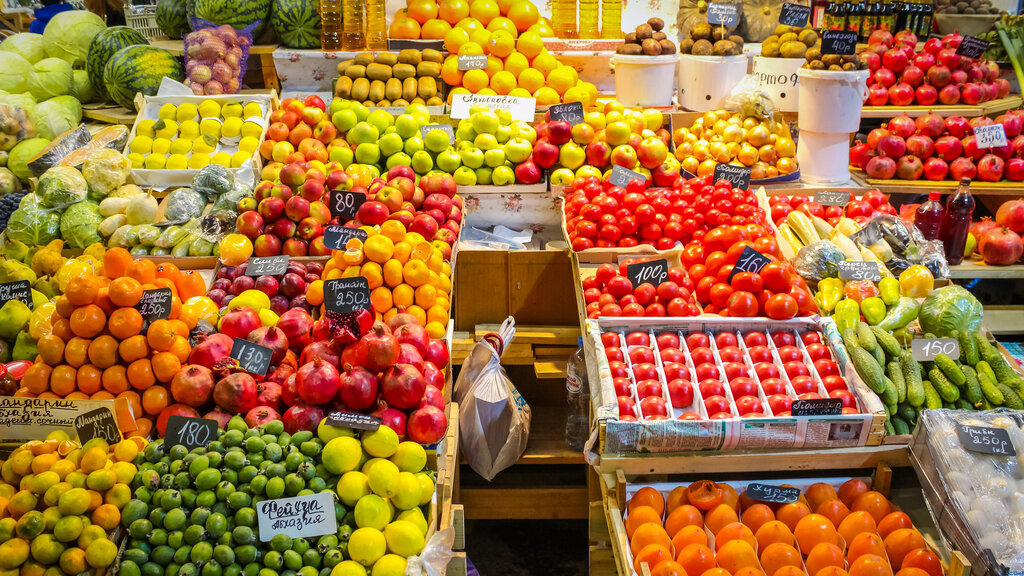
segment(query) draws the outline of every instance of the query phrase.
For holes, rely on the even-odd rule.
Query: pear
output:
[[[151,224],[155,222],[158,208],[158,201],[148,193],[136,195],[130,199],[126,208],[125,213],[127,217],[127,223],[132,225],[147,224]]]

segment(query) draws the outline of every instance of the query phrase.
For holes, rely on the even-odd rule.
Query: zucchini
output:
[[[905,435],[910,434],[910,427],[908,423],[901,418],[897,416],[897,417],[892,418],[892,422],[894,430],[896,435]]]
[[[979,380],[977,374],[971,366],[963,366],[962,371],[965,376],[964,395],[967,400],[976,407],[981,403],[983,396]]]
[[[924,405],[926,409],[941,409],[943,406],[942,400],[938,393],[929,381],[925,380],[921,382],[925,392],[926,401]]]
[[[800,240],[803,245],[809,245],[822,239],[807,216],[801,212],[794,210],[787,215],[786,222],[791,230]]]
[[[912,356],[910,350],[904,350],[901,354],[901,365],[907,388],[907,402],[915,407],[920,407],[926,403],[926,392],[922,386],[922,378],[920,365]]]
[[[935,356],[934,361],[935,366],[956,386],[962,386],[966,383],[966,378],[963,372],[957,364],[947,354],[941,353]]]
[[[1024,409],[1024,402],[1018,394],[1008,386],[1002,383],[997,382],[996,385],[999,390],[1002,394],[1004,398],[1004,406],[1011,409],[1016,410]]]
[[[906,382],[903,375],[901,366],[898,361],[890,361],[886,366],[886,375],[893,383],[897,391],[898,398],[898,402],[902,403],[905,402],[907,393]]]
[[[876,339],[868,324],[864,322],[858,322],[856,329],[856,335],[861,347],[873,355],[878,346]]]
[[[898,358],[901,350],[899,344],[893,336],[887,331],[882,329],[877,326],[870,326],[869,329],[874,336],[878,344],[884,351],[887,357],[892,358]]]
[[[932,368],[928,373],[929,379],[936,390],[945,402],[954,402],[960,398],[960,393],[958,388],[946,377],[942,371],[937,368]]]
[[[862,348],[858,347],[849,350],[851,360],[853,363],[857,372],[873,392],[880,395],[886,390],[885,377],[881,367],[875,360],[872,355]]]
[[[982,392],[985,398],[994,405],[1003,405],[1005,399],[1003,394],[997,385],[998,382],[988,374],[983,372],[979,371],[978,376]]]
[[[960,357],[961,361],[967,365],[974,366],[980,359],[980,354],[977,343],[970,332],[964,331],[958,332],[958,340],[961,352]]]

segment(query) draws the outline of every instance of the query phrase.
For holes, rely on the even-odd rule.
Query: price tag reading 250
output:
[[[369,288],[367,279],[362,277],[347,278],[330,280],[326,281],[324,286],[325,304],[327,310],[338,313],[349,313],[359,309],[371,309]]]

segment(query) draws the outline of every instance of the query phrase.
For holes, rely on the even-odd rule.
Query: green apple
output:
[[[416,173],[423,174],[434,168],[434,164],[433,159],[429,153],[423,150],[421,150],[412,154],[411,159],[411,166]]]
[[[436,159],[436,164],[439,169],[450,174],[460,167],[462,163],[459,153],[450,147],[439,154]]]
[[[497,115],[501,124],[506,126],[512,124],[512,117],[510,111],[505,109],[500,109],[496,111]]]
[[[395,166],[400,165],[411,166],[411,160],[409,156],[403,152],[397,152],[387,158],[386,164],[386,168],[389,170]]]
[[[484,154],[484,161],[488,167],[493,168],[504,165],[506,158],[506,154],[505,149],[499,148],[487,150]]]
[[[346,138],[350,145],[357,145],[367,143],[376,143],[380,136],[379,129],[373,125],[367,122],[359,122],[347,133]]]
[[[493,169],[491,176],[491,180],[494,185],[503,186],[513,184],[515,181],[515,175],[513,169],[508,166],[498,166]]]
[[[583,165],[585,161],[586,157],[584,149],[577,143],[571,141],[561,145],[559,153],[559,164],[567,169],[574,170]]]
[[[500,146],[495,138],[494,134],[488,133],[480,133],[474,140],[474,145],[478,148],[485,150],[495,148]]]
[[[332,122],[340,133],[344,133],[349,131],[357,124],[358,120],[354,111],[350,110],[340,110],[332,114]]]
[[[475,170],[476,178],[478,184],[483,185],[490,185],[492,182],[492,169],[488,167],[482,167]]]
[[[424,145],[422,139],[418,136],[413,136],[413,137],[406,139],[404,143],[403,150],[405,153],[411,156],[417,152],[424,150]]]
[[[489,111],[489,109],[484,105],[480,104],[476,104],[471,106],[469,112],[471,116],[480,112]]]
[[[332,116],[337,112],[345,109],[346,104],[345,103],[349,101],[338,98],[333,99],[328,107],[328,113]]]
[[[505,143],[504,148],[507,158],[512,162],[517,164],[526,160],[532,153],[532,146],[530,142],[521,137],[516,137]]]
[[[359,121],[365,121],[368,117],[370,113],[370,109],[366,106],[357,102],[353,102],[352,109],[355,113]]]
[[[404,145],[404,141],[400,135],[396,133],[390,133],[382,136],[377,143],[380,149],[380,153],[387,157],[402,150]]]
[[[479,134],[484,133],[493,134],[497,129],[500,124],[499,116],[494,112],[489,110],[485,110],[471,115],[471,121],[473,129]]]
[[[495,132],[495,136],[496,140],[500,143],[505,143],[511,138],[512,130],[511,126],[505,125],[501,125]]]
[[[427,150],[435,153],[439,153],[447,149],[450,144],[449,138],[447,133],[440,129],[432,129],[423,136],[424,144]]]
[[[550,183],[553,185],[567,185],[572,183],[575,177],[573,171],[567,168],[559,168],[551,172],[550,179]]]
[[[467,123],[466,124],[460,123],[457,127],[455,132],[457,140],[465,140],[472,141],[477,135],[476,131],[473,129],[471,124]],[[467,122],[465,119],[463,122]]]
[[[376,164],[380,158],[380,150],[377,144],[373,143],[361,143],[356,147],[355,154],[355,161],[361,164]]]
[[[395,127],[397,132],[404,139],[410,138],[419,134],[419,124],[413,116],[409,114],[401,114],[395,121]]]
[[[347,167],[353,162],[354,154],[351,148],[343,146],[335,146],[331,148],[329,155],[329,161],[335,161],[340,163],[343,167]]]
[[[366,121],[378,128],[378,130],[383,131],[388,127],[394,125],[394,117],[388,112],[382,109],[376,109],[369,113]]]
[[[477,175],[474,170],[465,166],[462,166],[456,170],[453,176],[456,184],[463,186],[471,186],[477,184]]]
[[[460,152],[469,148],[473,148],[473,140],[457,140],[456,150]]]
[[[484,163],[485,158],[484,153],[481,149],[473,147],[460,151],[461,163],[465,166],[474,169],[481,167]]]
[[[411,104],[405,108],[405,112],[414,116],[421,126],[429,124],[430,120],[430,114],[427,108],[424,104]]]

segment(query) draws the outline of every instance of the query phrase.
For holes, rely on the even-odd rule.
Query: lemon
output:
[[[190,139],[194,139],[200,136],[200,127],[198,122],[194,120],[186,120],[179,125],[179,133],[181,138]]]
[[[397,490],[395,494],[391,499],[392,504],[398,509],[403,510],[408,510],[414,508],[419,505],[421,498],[422,487],[418,479],[411,472],[400,472],[398,478]]]
[[[176,117],[176,113],[177,107],[171,103],[167,103],[160,107],[158,114],[158,119],[173,119]]]
[[[434,493],[435,487],[433,479],[425,472],[420,472],[415,474],[421,486],[421,495],[420,506],[429,503]]]
[[[92,524],[87,524],[81,534],[77,541],[78,548],[86,549],[92,543],[95,541],[107,538],[107,533],[102,527]]]
[[[152,154],[147,156],[145,161],[144,168],[147,169],[164,169],[166,164],[166,157],[162,155],[156,154]]]
[[[189,102],[179,104],[174,119],[180,123],[185,121],[195,119],[198,115],[198,108],[196,104]]]
[[[259,103],[255,102],[249,102],[244,105],[242,116],[246,118],[259,117],[263,117],[263,111]]]
[[[409,510],[402,510],[395,518],[395,520],[403,520],[413,523],[421,532],[425,536],[428,529],[428,524],[422,511],[420,508],[416,507]]]
[[[226,167],[230,167],[232,158],[231,154],[227,152],[221,152],[216,154],[211,158],[210,163],[220,165]]]
[[[170,139],[175,137],[178,132],[178,123],[169,119],[161,119],[155,126],[155,133],[158,138],[163,138]]]
[[[350,471],[342,475],[337,485],[336,490],[341,500],[346,506],[351,507],[357,504],[360,499],[370,494],[367,475],[359,471]]]
[[[194,140],[192,144],[192,153],[211,153],[216,150],[217,142],[215,138],[211,136],[202,136]]]
[[[352,429],[339,426],[328,425],[326,417],[319,422],[317,430],[317,435],[320,440],[326,443],[338,437],[356,437],[356,432]]]
[[[384,534],[380,531],[373,528],[359,528],[351,534],[348,543],[348,552],[351,559],[365,566],[371,566],[384,555],[387,549],[387,542]]]
[[[367,574],[366,569],[360,564],[352,560],[345,560],[334,567],[331,572],[330,576],[366,576]]]
[[[152,151],[153,139],[148,136],[137,136],[132,141],[129,147],[130,152],[142,155],[148,154]]]
[[[246,120],[243,124],[241,130],[242,137],[250,137],[258,139],[261,136],[263,129],[261,124],[252,120]]]
[[[368,475],[373,466],[378,462],[384,460],[380,458],[365,458],[361,464],[360,471]],[[350,268],[356,268],[355,266]]]
[[[252,152],[240,151],[231,155],[230,162],[230,168],[238,168],[242,167],[244,163],[252,157]]]
[[[386,501],[382,498],[374,494],[370,494],[359,499],[354,508],[354,516],[356,524],[360,528],[365,527],[369,527],[381,530],[391,522],[392,518],[392,513]]]
[[[156,121],[151,119],[145,119],[140,121],[136,127],[136,137],[143,136],[147,136],[151,138],[155,136],[155,127]]]
[[[419,554],[423,549],[425,544],[425,540],[424,536],[416,525],[411,522],[403,520],[396,520],[385,527],[384,534],[387,544],[387,548],[393,552],[407,558],[407,557]]]
[[[395,496],[399,490],[399,482],[400,472],[395,464],[387,460],[381,460],[374,463],[367,474],[369,481],[369,486],[374,493],[382,497],[391,498]]]
[[[242,104],[236,101],[225,103],[221,111],[221,115],[226,119],[231,118],[241,118],[243,114],[243,108]]]
[[[421,471],[426,465],[427,457],[425,450],[419,443],[408,441],[404,441],[399,444],[394,454],[390,456],[390,460],[397,465],[400,471],[416,473]]]
[[[221,114],[221,106],[216,100],[204,100],[198,107],[199,114],[203,119],[218,118]]]
[[[197,154],[195,153],[188,159],[188,167],[192,169],[199,169],[209,164],[211,159],[210,154],[201,153]]]
[[[362,436],[362,444],[363,448],[370,456],[383,458],[387,458],[393,455],[397,451],[399,444],[399,439],[397,433],[389,427],[382,425],[377,430],[365,432]],[[382,238],[388,240],[385,236],[379,235],[372,238]]]
[[[212,136],[213,138],[218,139],[221,137],[222,129],[222,124],[220,120],[213,118],[205,118],[200,123],[200,133],[205,136],[206,135]]]
[[[325,468],[333,474],[343,474],[355,470],[358,465],[362,452],[360,441],[350,437],[337,437],[328,442],[321,453],[322,462]]]
[[[158,138],[153,141],[152,154],[167,155],[170,151],[171,143],[170,139],[166,138]]]
[[[186,155],[190,153],[192,148],[192,141],[189,139],[181,138],[172,139],[170,146],[169,151],[172,154]]]
[[[183,170],[188,168],[189,157],[182,154],[173,154],[167,158],[165,168],[169,170]]]
[[[371,570],[371,576],[404,576],[407,563],[406,559],[395,554],[386,554],[375,563]]]
[[[242,119],[239,117],[227,117],[224,121],[221,130],[221,136],[225,138],[236,138],[240,136],[243,123]]]
[[[252,137],[246,136],[241,138],[238,144],[238,147],[240,151],[246,152],[251,155],[253,153],[258,149],[259,145],[259,139]]]

